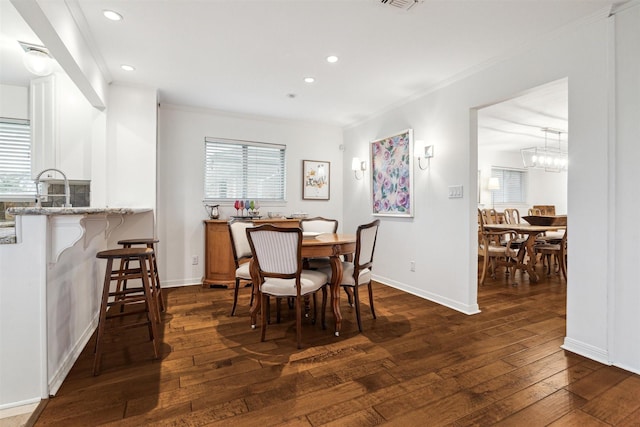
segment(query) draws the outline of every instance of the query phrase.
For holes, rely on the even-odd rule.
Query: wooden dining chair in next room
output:
[[[547,270],[547,275],[551,276],[551,263],[552,259],[555,261],[557,268],[562,274],[566,282],[567,279],[566,269],[567,241],[567,231],[565,230],[560,242],[552,242],[552,241],[536,244],[534,247],[535,253],[542,256]]]
[[[322,327],[326,328],[325,315],[328,277],[324,272],[313,270],[303,270],[301,253],[302,243],[302,232],[300,228],[281,228],[268,224],[253,228],[248,228],[246,231],[254,260],[257,265],[259,274],[259,289],[261,297],[261,341],[264,341],[266,336],[268,297],[272,296],[278,298],[294,297],[296,313],[296,333],[297,347],[301,349],[302,309],[302,303],[305,295],[314,295],[317,291],[322,290]],[[314,299],[314,321],[317,312]]]
[[[511,276],[515,276],[515,270],[517,254],[517,249],[511,247],[511,242],[517,239],[517,234],[513,231],[490,231],[484,228],[485,222],[481,210],[478,210],[478,223],[479,227],[478,234],[478,255],[483,258],[482,272],[478,283],[483,286],[489,266],[491,262],[491,270],[492,278],[496,279],[496,271],[498,266],[503,266],[507,269],[505,274],[509,274],[509,268],[513,269]],[[502,240],[508,242],[504,245],[496,243]],[[506,235],[510,236],[507,239],[501,239]]]
[[[246,232],[247,228],[253,227],[253,223],[249,221],[239,221],[235,220],[228,223],[229,234],[235,267],[235,281],[233,305],[231,309],[230,316],[234,316],[237,304],[239,289],[241,282],[252,284],[249,266],[252,255]],[[253,301],[253,286],[252,289],[250,305]]]
[[[356,249],[353,262],[343,262],[343,273],[341,287],[352,289],[354,294],[354,302],[358,327],[359,331],[362,332],[362,326],[359,294],[358,290],[360,286],[366,285],[368,289],[369,301],[372,317],[376,319],[371,281],[373,260],[374,253],[378,229],[380,224],[380,219],[373,222],[358,226],[356,234]],[[331,267],[321,269],[331,278]]]

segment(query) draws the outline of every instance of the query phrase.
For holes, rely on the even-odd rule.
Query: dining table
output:
[[[555,222],[551,221],[547,224],[539,225],[534,225],[527,223],[508,224],[504,223],[498,224],[484,224],[485,228],[492,231],[513,231],[520,235],[527,236],[517,254],[516,268],[529,273],[530,281],[535,283],[540,279],[535,270],[536,259],[534,246],[536,242],[536,237],[543,233],[551,231],[557,231],[566,227],[566,216],[563,224],[560,220]]]
[[[314,233],[311,235],[304,235],[302,240],[301,251],[302,258],[310,258],[329,257],[332,273],[330,284],[331,304],[335,321],[335,327],[334,332],[335,336],[339,336],[342,318],[340,310],[340,284],[342,283],[343,269],[341,256],[348,256],[354,254],[356,247],[356,234],[324,233],[318,234]],[[254,296],[253,300],[254,302],[250,310],[251,322],[252,329],[256,327],[257,312],[259,312],[261,303],[259,280],[258,276],[257,265],[251,261],[250,271],[253,281]]]

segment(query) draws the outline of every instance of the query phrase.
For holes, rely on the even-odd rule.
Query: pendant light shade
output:
[[[23,62],[26,69],[33,74],[39,76],[47,76],[53,72],[53,59],[50,55],[46,47],[25,42],[18,41],[25,53],[23,58]]]
[[[46,53],[42,51],[34,49],[29,49],[25,54],[23,61],[25,66],[29,72],[38,76],[45,76],[50,75],[53,69],[52,60],[50,56]]]

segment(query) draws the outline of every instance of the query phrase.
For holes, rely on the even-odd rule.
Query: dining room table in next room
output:
[[[566,229],[567,225],[566,216],[531,216],[522,218],[531,222],[514,224],[485,224],[485,228],[494,231],[514,231],[519,234],[527,236],[524,243],[518,252],[516,268],[528,273],[531,282],[537,282],[539,278],[535,270],[535,255],[534,246],[538,235],[551,231],[557,231],[561,229]]]

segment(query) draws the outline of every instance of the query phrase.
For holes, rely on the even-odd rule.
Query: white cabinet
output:
[[[32,139],[32,171],[33,179],[41,171],[48,168],[56,168],[62,170],[69,180],[91,180],[91,144],[93,108],[69,78],[64,74],[56,73],[49,76],[32,80],[30,87],[30,100]],[[59,179],[62,177],[47,173],[46,177]]]

